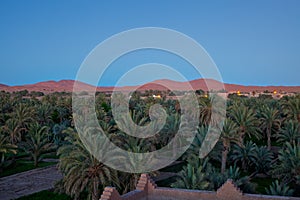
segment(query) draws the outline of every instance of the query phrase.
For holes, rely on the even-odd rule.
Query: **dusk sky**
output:
[[[85,58],[94,47],[107,38],[120,32],[135,28],[146,27],[160,27],[172,29],[183,33],[191,37],[204,47],[219,68],[224,82],[247,85],[300,85],[300,0],[293,0],[221,1],[175,1],[171,0],[135,1],[102,1],[32,0],[21,1],[13,0],[1,0],[0,5],[0,83],[11,85],[17,85],[28,84],[50,80],[75,79],[77,71]],[[167,64],[182,72],[188,80],[200,78],[186,62],[161,52],[153,51],[144,51],[129,55],[117,61],[101,82],[104,87],[114,85],[122,73],[139,64],[154,62]],[[163,78],[158,75],[157,79]]]

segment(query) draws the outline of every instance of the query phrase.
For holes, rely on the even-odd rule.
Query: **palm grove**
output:
[[[161,170],[174,172],[178,174],[163,183],[157,183],[165,186],[192,189],[216,190],[230,177],[244,192],[291,196],[299,196],[300,186],[300,96],[286,97],[277,100],[265,95],[255,98],[245,98],[233,95],[228,99],[226,116],[218,142],[210,153],[203,160],[198,157],[199,150],[207,132],[211,121],[212,105],[212,97],[197,95],[200,112],[199,123],[194,141],[189,148],[178,160],[179,165]],[[1,91],[0,96],[0,154],[1,158],[0,171],[2,173],[19,164],[18,160],[25,157],[30,159],[37,168],[44,156],[53,153],[59,158],[58,166],[64,176],[56,185],[56,192],[66,193],[74,199],[98,199],[105,186],[115,186],[121,194],[134,189],[140,174],[120,172],[110,168],[100,162],[86,150],[77,133],[72,118],[72,110],[71,93],[54,93],[46,95],[40,92],[31,92],[23,91],[11,93]],[[142,126],[150,123],[149,112],[150,107],[156,103],[162,105],[168,115],[163,129],[154,136],[146,139],[132,137],[121,131],[116,124],[112,115],[109,97],[102,93],[96,93],[96,112],[99,123],[108,138],[122,149],[138,153],[156,151],[169,143],[176,133],[180,124],[180,117],[181,111],[177,100],[166,98],[170,93],[158,91],[147,91],[143,93],[135,92],[132,96],[129,103],[130,115],[135,123]],[[151,94],[161,94],[162,98],[153,98]],[[151,175],[158,175],[161,171],[154,171]]]

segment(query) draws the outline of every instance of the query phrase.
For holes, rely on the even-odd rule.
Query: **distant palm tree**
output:
[[[12,114],[12,118],[13,118],[18,122],[18,126],[23,129],[22,130],[21,129],[22,137],[26,136],[25,135],[25,133],[28,129],[30,124],[35,121],[34,116],[35,118],[35,110],[29,105],[22,103],[21,103],[17,105],[15,110]]]
[[[262,146],[260,147],[256,146],[255,149],[254,154],[255,160],[253,163],[253,164],[255,168],[255,172],[250,176],[254,176],[258,173],[263,173],[265,174],[269,172],[271,168],[274,157],[272,152],[266,146]]]
[[[54,149],[54,145],[49,141],[48,132],[48,127],[46,126],[40,126],[37,122],[32,124],[31,124],[29,128],[28,133],[25,138],[25,142],[24,140],[20,145],[21,148],[26,152],[30,154],[34,161],[34,166],[37,167],[39,162],[41,159],[43,154],[50,151]]]
[[[37,105],[36,108],[37,112],[37,116],[38,122],[42,125],[50,125],[52,123],[52,119],[53,107],[49,104],[40,104],[42,105]]]
[[[298,121],[299,124],[300,122],[300,96],[295,96],[297,97],[289,97],[287,100],[283,101],[282,106],[284,109],[285,113],[286,113],[288,118],[294,120]]]
[[[0,163],[0,168],[2,168],[2,166],[5,161],[5,155],[10,153],[15,154],[17,153],[17,146],[13,144],[12,145],[9,141],[9,138],[2,133],[0,133],[0,154],[1,158]]]
[[[14,144],[18,143],[21,139],[21,131],[24,130],[25,130],[25,128],[21,128],[17,120],[13,118],[7,120],[5,124],[2,128],[3,131],[9,135],[10,141],[13,145]]]
[[[254,164],[255,160],[255,152],[256,144],[251,141],[250,142],[246,142],[243,147],[237,146],[239,145],[234,145],[234,147],[231,156],[230,156],[232,160],[233,160],[235,164],[241,163],[242,167],[243,170],[246,171]]]
[[[288,142],[294,145],[295,146],[296,144],[300,144],[300,126],[298,122],[293,120],[290,120],[285,123],[283,128],[281,129],[279,134],[277,136],[277,140],[279,143],[283,143]]]
[[[258,121],[252,109],[251,109],[247,107],[242,104],[235,104],[229,108],[229,115],[239,128],[238,132],[242,137],[243,139],[245,135],[251,137],[253,136],[259,139],[261,136],[258,131]]]
[[[161,132],[160,131],[160,136],[159,140],[161,145],[160,145],[161,147],[160,148],[168,144],[178,131],[180,123],[181,123],[180,119],[180,115],[176,113],[168,116],[166,120],[166,123],[163,128]]]
[[[0,126],[6,121],[7,115],[12,109],[12,103],[10,99],[11,99],[11,97],[10,93],[9,93],[2,91],[0,93]]]
[[[210,125],[217,127],[221,124],[220,123],[225,116],[225,113],[223,109],[224,105],[224,101],[221,96],[216,95],[212,95],[207,98],[201,97],[199,100],[200,116],[199,114],[200,120],[199,118],[200,124],[200,126],[203,125],[207,126]]]
[[[275,134],[279,131],[280,125],[279,113],[277,109],[270,107],[263,106],[261,111],[260,114],[260,122],[261,130],[266,132],[268,143],[267,141],[268,146],[267,144],[269,151],[271,148],[271,139],[272,133]]]
[[[197,156],[199,156],[199,151],[203,142],[208,131],[208,127],[203,125],[199,127],[198,126],[197,131],[195,137],[189,148],[184,155],[184,159],[186,160],[190,160],[190,159],[194,158],[195,154]]]
[[[230,150],[231,144],[231,143],[235,143],[240,146],[242,146],[243,142],[241,135],[239,135],[238,128],[237,126],[231,119],[227,118],[224,124],[221,134],[220,140],[221,140],[223,145],[222,158],[221,173],[225,173],[227,158],[227,156]]]
[[[288,183],[293,182],[299,183],[300,179],[300,145],[293,145],[288,142],[286,142],[283,148],[279,151],[278,160],[277,164],[273,166],[273,174],[285,183],[288,184]]]
[[[212,103],[210,98],[200,98],[199,102],[200,112],[200,125],[206,125],[208,126],[211,120],[212,111],[213,107],[212,109]]]

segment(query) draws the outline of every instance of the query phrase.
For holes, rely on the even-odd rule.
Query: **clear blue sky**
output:
[[[300,0],[291,0],[223,1],[175,1],[171,0],[135,1],[100,1],[34,0],[19,1],[13,0],[1,0],[0,5],[0,83],[12,85],[17,85],[49,80],[74,79],[82,61],[93,48],[102,41],[112,35],[132,28],[152,26],[170,28],[181,32],[193,38],[205,48],[217,65],[225,82],[249,85],[300,85]],[[113,85],[120,74],[121,62],[119,62],[120,66],[116,66],[110,75],[101,82],[102,85]],[[187,78],[191,80],[199,77],[191,70],[184,70]],[[179,61],[173,65],[181,65],[184,69],[184,63]],[[137,54],[134,58],[139,59]],[[128,58],[126,64],[130,63]]]

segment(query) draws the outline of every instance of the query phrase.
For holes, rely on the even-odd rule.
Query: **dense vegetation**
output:
[[[199,124],[195,139],[186,153],[178,159],[180,165],[180,169],[169,168],[170,171],[177,172],[178,176],[171,179],[163,185],[182,188],[216,190],[229,178],[233,179],[236,184],[245,192],[278,195],[289,195],[300,196],[300,95],[278,99],[273,99],[268,96],[262,96],[258,98],[245,98],[233,95],[228,99],[226,117],[219,141],[211,152],[203,160],[198,157],[199,149],[207,132],[211,117],[212,110],[211,97],[197,92],[200,111]],[[63,180],[57,183],[56,191],[68,194],[75,199],[87,198],[92,199],[98,199],[105,186],[115,186],[122,194],[134,189],[140,175],[117,171],[106,166],[93,157],[84,147],[75,130],[72,118],[72,111],[71,94],[65,93],[54,93],[47,95],[40,93],[29,93],[25,91],[12,93],[0,92],[0,154],[1,158],[0,169],[1,175],[15,166],[20,164],[20,159],[29,157],[35,167],[39,166],[43,156],[55,151],[60,160],[58,165],[64,176]],[[137,92],[132,95],[129,105],[130,114],[135,124],[146,125],[150,120],[148,113],[151,106],[157,103],[161,104],[168,115],[165,126],[159,133],[148,139],[143,139],[132,137],[119,130],[112,115],[109,97],[102,93],[96,93],[96,111],[99,123],[111,141],[123,149],[134,152],[150,152],[167,145],[177,132],[180,122],[181,111],[177,100],[167,97],[167,93],[156,91],[148,91],[143,94]],[[160,94],[163,98],[153,98],[152,94]],[[153,172],[154,176],[160,172]]]

